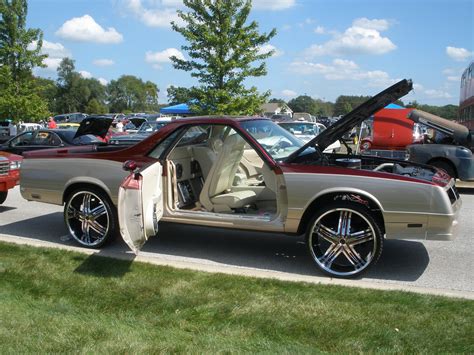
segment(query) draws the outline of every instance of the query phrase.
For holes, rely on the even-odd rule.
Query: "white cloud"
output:
[[[452,98],[452,95],[442,90],[428,89],[430,90],[424,90],[424,94],[429,98],[434,99],[447,99]]]
[[[48,57],[43,60],[43,64],[47,65],[46,66],[45,70],[46,69],[50,71],[56,71],[58,68],[63,58],[52,58]]]
[[[460,76],[447,76],[447,80],[451,82],[460,82],[461,80]]]
[[[108,84],[108,80],[105,79],[101,77],[97,79],[100,83],[101,84],[104,86],[106,86]]]
[[[294,91],[289,89],[285,89],[281,91],[281,95],[285,97],[286,98],[293,98],[297,96],[297,93]]]
[[[174,48],[168,48],[164,50],[156,52],[147,51],[145,55],[145,61],[153,65],[153,68],[158,69],[162,68],[161,63],[170,63],[171,61],[170,57],[174,56],[181,60],[185,60],[184,55],[178,49]]]
[[[103,59],[97,59],[93,61],[93,64],[97,66],[111,66],[115,64],[115,62],[114,61],[110,59],[105,59],[105,58]]]
[[[83,71],[79,71],[79,73],[84,79],[88,79],[92,78],[92,74],[90,72],[82,70]]]
[[[76,17],[67,21],[60,27],[56,33],[60,37],[66,39],[75,41],[100,43],[107,44],[113,44],[123,42],[123,36],[112,27],[105,29],[96,22],[91,16],[87,14],[81,17]]]
[[[263,54],[267,53],[271,51],[274,51],[272,57],[278,57],[283,55],[284,53],[284,52],[273,45],[269,44],[266,44],[260,47],[259,48],[257,53],[259,54]]]
[[[287,24],[286,24],[282,26],[282,30],[286,31],[291,29],[292,27],[291,25]]]
[[[389,25],[388,20],[378,19],[371,20],[364,18],[354,20],[352,26],[346,29],[344,33],[333,33],[333,38],[322,44],[315,44],[304,50],[307,57],[312,58],[316,56],[331,55],[337,56],[342,55],[367,54],[381,55],[391,51],[397,48],[395,44],[387,37],[383,37],[380,32],[387,29]]]
[[[448,56],[452,59],[456,61],[464,61],[473,56],[474,52],[472,52],[464,48],[460,48],[448,46],[446,48],[446,52]]]
[[[42,61],[46,66],[46,70],[52,71],[56,71],[61,61],[65,57],[73,57],[70,51],[64,47],[61,43],[57,42],[50,42],[46,40],[43,40],[43,44],[41,50],[41,54],[48,54],[48,57]],[[38,41],[34,41],[28,45],[28,49],[32,50],[32,49],[36,48],[37,42]]]
[[[144,7],[141,0],[125,0],[126,8],[131,11],[135,17],[136,17],[146,25],[150,27],[170,28],[173,21],[179,24],[183,23],[181,19],[178,15],[175,8],[180,6],[182,2],[176,1],[162,1],[161,5],[166,6],[163,8],[148,8]]]
[[[324,34],[326,32],[324,27],[322,26],[317,26],[314,30],[315,33],[318,34]]]
[[[287,9],[292,7],[296,5],[296,0],[253,0],[252,4],[254,9],[261,10],[282,10]]]
[[[370,20],[370,19],[363,17],[365,18],[358,18],[353,21],[353,25],[354,27],[358,27],[380,31],[384,31],[388,29],[390,25],[389,21],[385,19],[374,19]]]
[[[387,72],[379,70],[367,71],[363,70],[353,61],[341,59],[334,59],[331,64],[316,63],[308,62],[296,61],[290,64],[290,70],[295,73],[308,75],[315,74],[320,74],[327,80],[363,80],[368,82],[368,86],[379,87],[386,87],[396,82],[398,79],[392,79]]]

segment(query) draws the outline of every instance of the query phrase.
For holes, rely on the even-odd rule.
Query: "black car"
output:
[[[34,131],[29,131],[21,133],[0,146],[0,151],[4,151],[21,155],[23,152],[42,149],[55,148],[66,146],[89,145],[105,144],[105,138],[111,123],[112,119],[100,117],[91,117],[83,120],[77,130],[71,129],[41,129]]]

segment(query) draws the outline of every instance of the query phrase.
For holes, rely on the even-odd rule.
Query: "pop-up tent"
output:
[[[172,114],[179,115],[192,114],[192,112],[190,109],[189,105],[185,103],[175,105],[161,108],[159,113],[165,114],[169,114],[174,115]]]

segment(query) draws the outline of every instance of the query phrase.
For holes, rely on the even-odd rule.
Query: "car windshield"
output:
[[[307,122],[284,122],[280,123],[279,124],[279,125],[290,132],[294,134],[307,135],[315,135],[319,134],[319,128],[316,124]]]
[[[157,131],[167,124],[169,123],[167,122],[144,122],[140,127],[137,132],[137,133],[141,134],[145,133],[149,133]]]
[[[242,122],[241,125],[275,160],[283,160],[293,153],[295,151],[304,145],[303,141],[297,138],[292,134],[272,121],[258,119]]]

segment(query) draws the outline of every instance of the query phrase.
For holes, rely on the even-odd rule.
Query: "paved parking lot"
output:
[[[265,276],[314,282],[330,281],[316,269],[306,251],[306,247],[302,239],[281,235],[213,229],[182,225],[162,224],[160,228],[159,237],[151,239],[145,246],[138,259],[157,263],[204,270],[225,272],[258,276]],[[337,283],[384,288],[411,288],[417,292],[452,293],[474,299],[474,189],[464,188],[460,190],[463,201],[459,233],[457,240],[449,242],[396,240],[387,240],[380,260],[374,269],[363,278],[352,281],[337,281]],[[60,246],[77,246],[69,238],[63,222],[62,207],[25,201],[20,196],[19,189],[15,188],[10,194],[6,202],[0,208],[0,240],[19,240],[34,244],[50,242]],[[117,240],[98,253],[108,256],[116,256],[134,260],[124,243]]]

